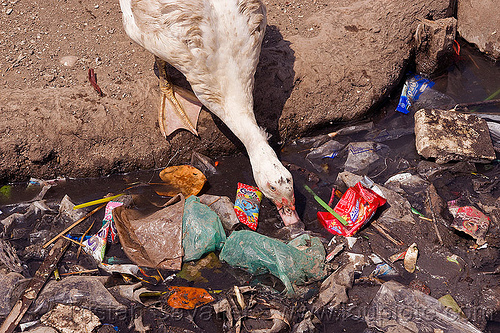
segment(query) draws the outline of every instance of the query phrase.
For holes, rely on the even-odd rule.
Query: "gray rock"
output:
[[[11,310],[12,305],[15,303],[15,300],[11,300],[16,285],[20,280],[24,279],[23,275],[16,273],[12,272],[5,275],[0,275],[0,317],[7,316]]]
[[[474,115],[442,110],[430,109],[432,110],[422,109],[415,113],[415,124],[416,146],[417,152],[425,158],[435,158],[437,163],[441,164],[455,160],[463,160],[482,163],[487,163],[495,159],[495,154],[486,121]]]

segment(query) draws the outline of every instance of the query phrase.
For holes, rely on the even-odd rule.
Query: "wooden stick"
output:
[[[75,244],[80,246],[81,244],[77,241],[70,238],[64,235],[61,236],[61,237],[71,242],[75,243]]]
[[[400,246],[404,244],[402,241],[399,241],[395,239],[385,231],[381,224],[380,226],[377,221],[373,221],[371,224],[378,232],[396,245]]]
[[[79,243],[79,247],[77,251],[77,259],[78,259],[81,252],[82,246],[83,246],[83,242],[84,238],[92,228],[95,222],[94,220],[91,225],[85,232],[82,236]]]
[[[54,246],[49,252],[24,291],[17,301],[0,328],[0,333],[12,333],[16,328],[22,319],[24,315],[32,303],[37,298],[38,294],[51,275],[70,243],[63,239],[59,239]]]
[[[90,273],[94,273],[99,271],[99,269],[92,269],[88,270],[76,271],[74,272],[62,273],[59,275],[64,276],[80,274]]]
[[[65,229],[56,236],[43,245],[42,248],[44,249],[47,247],[59,238],[75,227],[83,221],[95,213],[99,210],[103,208],[108,204],[106,203],[105,203],[88,213],[83,217],[81,218]]]
[[[455,108],[456,109],[463,109],[467,108],[471,106],[484,106],[489,105],[500,104],[500,99],[496,99],[494,100],[489,100],[476,102],[466,103],[461,103],[456,105]]]
[[[432,203],[430,190],[429,189],[426,191],[427,197],[427,201],[430,208],[431,214],[433,218],[430,220],[433,222],[433,226],[436,233],[437,237],[439,241],[442,246],[444,245],[444,243],[439,231],[437,224],[437,217],[434,211],[433,203]],[[430,185],[433,187],[434,187],[432,184]],[[435,187],[434,190],[435,192]]]

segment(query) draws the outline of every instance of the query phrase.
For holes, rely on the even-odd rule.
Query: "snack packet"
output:
[[[431,88],[435,83],[431,81],[418,75],[415,75],[408,79],[405,83],[403,87],[399,102],[396,110],[407,115],[411,106],[412,102],[418,100],[420,96],[425,90],[427,88]]]
[[[110,201],[106,206],[105,211],[105,215],[103,219],[103,225],[99,231],[94,235],[88,239],[83,242],[84,250],[95,258],[98,262],[102,262],[104,258],[107,243],[109,239],[112,243],[116,243],[117,239],[117,232],[112,215],[112,210],[117,207],[123,205],[123,202],[118,202]]]
[[[480,246],[486,243],[485,237],[489,227],[490,222],[490,218],[473,206],[461,206],[457,200],[448,201],[448,208],[450,212],[454,217],[454,219],[451,225],[453,228],[471,235],[475,239],[477,244]]]
[[[234,206],[234,210],[240,222],[246,225],[251,229],[255,231],[257,229],[260,204],[263,195],[261,191],[256,187],[240,183],[238,183],[238,187]]]
[[[359,182],[354,186],[349,188],[344,194],[333,210],[342,216],[349,225],[345,226],[330,213],[326,212],[318,212],[317,215],[318,219],[325,228],[331,233],[349,237],[355,234],[360,228],[364,226],[373,215],[378,207],[384,205],[387,200],[374,191],[363,186],[361,182]]]

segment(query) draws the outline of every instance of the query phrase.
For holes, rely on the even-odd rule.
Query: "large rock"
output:
[[[194,149],[208,156],[228,153],[242,147],[224,125],[207,111],[202,111],[198,125],[199,137],[186,132],[175,133],[166,140],[160,134],[156,118],[159,96],[156,79],[151,69],[153,57],[129,40],[123,31],[118,2],[101,2],[98,9],[84,3],[70,2],[63,9],[53,0],[46,0],[45,5],[25,10],[38,12],[37,31],[47,31],[36,36],[26,52],[22,47],[31,37],[27,28],[23,33],[6,35],[4,49],[21,53],[5,56],[12,65],[2,72],[4,88],[0,88],[0,116],[5,120],[0,123],[0,178],[25,179],[31,176],[49,178],[61,175],[83,177],[165,166],[173,156],[172,163],[186,162]],[[365,1],[328,0],[305,2],[271,0],[266,3],[268,11],[268,26],[255,82],[255,111],[258,122],[272,134],[274,142],[295,137],[308,130],[336,121],[353,119],[365,115],[399,83],[415,47],[414,33],[421,19],[437,20],[451,15],[448,0],[425,0],[409,3],[403,0],[385,1]],[[22,14],[20,6],[30,6],[28,2],[19,2],[13,12],[1,21],[7,26],[32,25],[31,16]],[[87,81],[87,69],[94,67],[106,97],[99,97]],[[59,60],[68,55],[77,55],[78,61],[71,66]],[[180,83],[179,74],[173,77]]]
[[[486,121],[474,115],[444,110],[431,110],[421,109],[415,113],[415,125],[416,147],[418,153],[426,158],[435,158],[437,163],[442,164],[451,161],[459,161],[463,160],[467,161],[487,163],[495,159],[495,154]]]
[[[477,44],[478,49],[496,59],[500,59],[500,27],[499,23],[500,13],[500,7],[497,0],[458,0],[457,16],[458,24],[458,31],[460,35],[470,43]]]

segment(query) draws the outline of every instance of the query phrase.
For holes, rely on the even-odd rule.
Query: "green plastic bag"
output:
[[[220,220],[216,213],[207,206],[201,203],[198,197],[192,195],[185,200],[184,211],[182,223],[182,229],[183,235],[182,240],[182,244],[184,251],[183,261],[190,261],[199,259],[206,253],[221,249],[226,239],[226,235]]]
[[[253,274],[259,274],[270,273],[277,277],[284,283],[288,295],[293,295],[295,292],[293,286],[294,284],[299,285],[311,280],[321,279],[325,276],[324,263],[326,253],[320,239],[316,237],[312,237],[307,234],[303,234],[286,244],[276,239],[265,236],[256,232],[243,230],[244,231],[235,231],[228,237],[219,257],[223,261],[227,262],[230,266],[235,266],[246,269]]]

